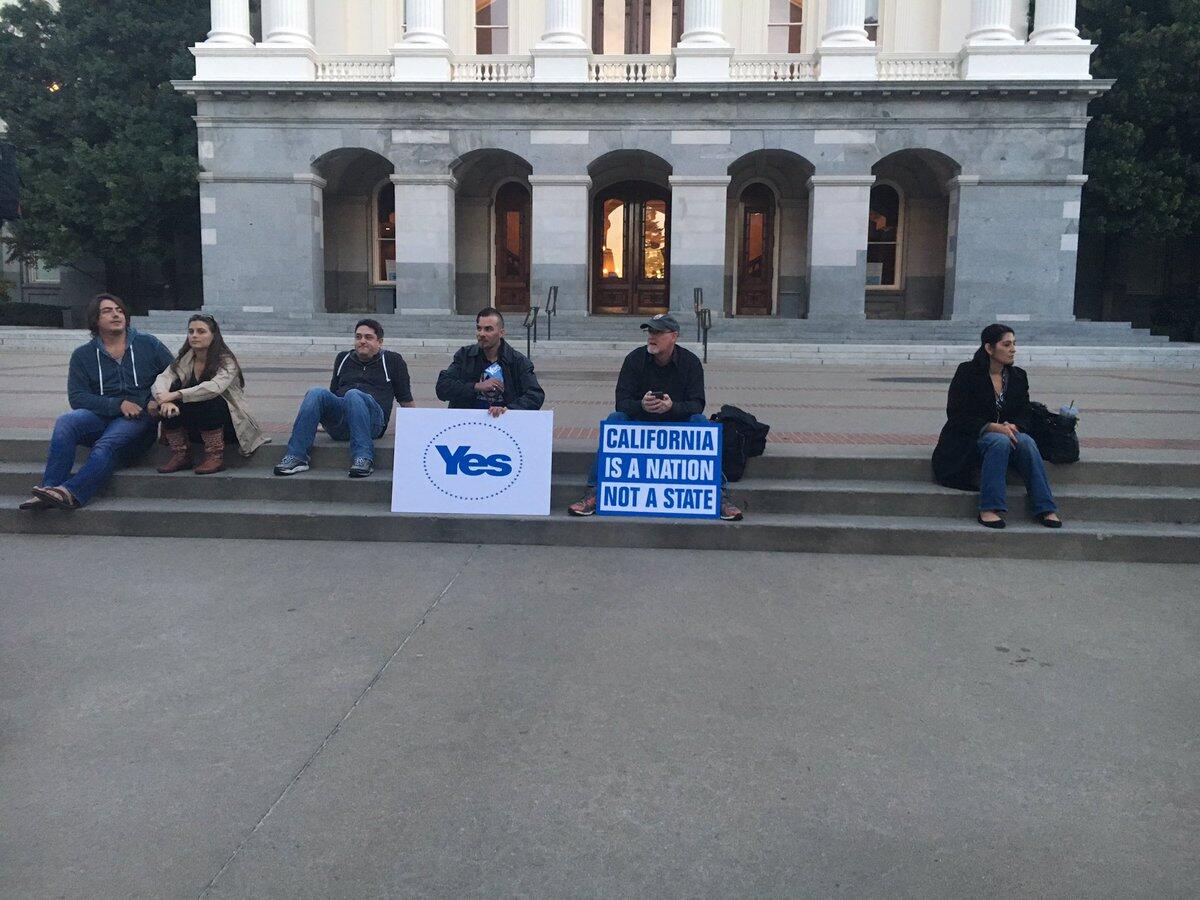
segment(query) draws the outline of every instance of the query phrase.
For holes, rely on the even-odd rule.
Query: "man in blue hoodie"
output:
[[[68,399],[73,411],[59,417],[54,427],[41,486],[34,487],[31,498],[19,505],[21,509],[61,508],[74,510],[88,503],[119,466],[129,464],[147,450],[155,440],[156,422],[146,410],[153,382],[173,361],[173,355],[156,337],[130,329],[128,312],[121,299],[106,293],[95,296],[86,309],[87,322],[94,339],[73,351],[68,373]],[[71,474],[79,445],[92,447],[79,472]]]

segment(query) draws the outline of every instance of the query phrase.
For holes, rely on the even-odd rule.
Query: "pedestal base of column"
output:
[[[728,46],[703,46],[689,47],[685,45],[678,45],[675,49],[675,82],[701,83],[726,82],[730,80],[730,65],[733,49]]]
[[[551,45],[541,45],[533,47],[534,70],[533,83],[584,83],[588,81],[588,70],[590,54],[586,47],[577,48]]]
[[[845,47],[831,46],[817,49],[818,81],[874,81],[878,79],[877,64],[878,49],[874,44],[862,47],[849,46]]]
[[[198,45],[190,48],[196,59],[196,81],[315,81],[317,53],[312,49],[299,46],[275,46],[261,45],[246,47]]]
[[[413,48],[400,45],[392,49],[394,67],[393,82],[434,82],[443,83],[451,81],[451,52],[449,48],[424,47]]]
[[[445,308],[429,308],[425,307],[419,308],[407,308],[398,303],[397,313],[406,316],[448,316],[452,314],[452,310]]]
[[[965,47],[960,53],[962,76],[965,80],[1090,80],[1090,58],[1097,46],[1086,42],[1078,44],[1057,44]]]

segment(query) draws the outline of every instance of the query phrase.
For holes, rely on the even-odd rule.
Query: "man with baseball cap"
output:
[[[607,421],[676,422],[708,422],[702,412],[706,404],[702,363],[695,354],[677,344],[680,329],[677,320],[671,314],[658,314],[641,324],[641,328],[646,331],[646,346],[635,349],[625,357],[616,385],[616,411],[607,416]],[[596,510],[597,461],[593,461],[588,481],[589,489],[585,496],[568,507],[568,513],[575,516],[591,516]],[[728,521],[742,520],[744,514],[722,493],[721,518]]]

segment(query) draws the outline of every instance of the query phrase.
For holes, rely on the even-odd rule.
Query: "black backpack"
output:
[[[1080,443],[1076,432],[1077,418],[1050,412],[1045,405],[1037,402],[1030,402],[1029,433],[1036,443],[1043,459],[1054,464],[1074,463],[1080,459]]]
[[[766,444],[766,438],[771,426],[760,422],[751,414],[735,406],[723,405],[718,412],[710,416],[710,421],[723,425],[723,439],[722,469],[726,479],[731,482],[739,480],[743,477],[748,458],[764,454]]]

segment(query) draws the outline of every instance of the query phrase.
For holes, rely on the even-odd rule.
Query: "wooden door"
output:
[[[736,313],[740,315],[771,315],[773,311],[775,205],[773,193],[762,184],[749,186],[742,194],[742,218],[739,243]]]
[[[494,210],[495,257],[494,268],[495,295],[493,305],[502,312],[527,312],[530,305],[530,274],[531,264],[530,241],[531,199],[529,191],[524,185],[514,182],[503,185],[497,195]]]
[[[602,192],[594,201],[593,238],[593,313],[642,315],[665,312],[669,305],[669,192],[653,185],[639,182],[625,182]]]

